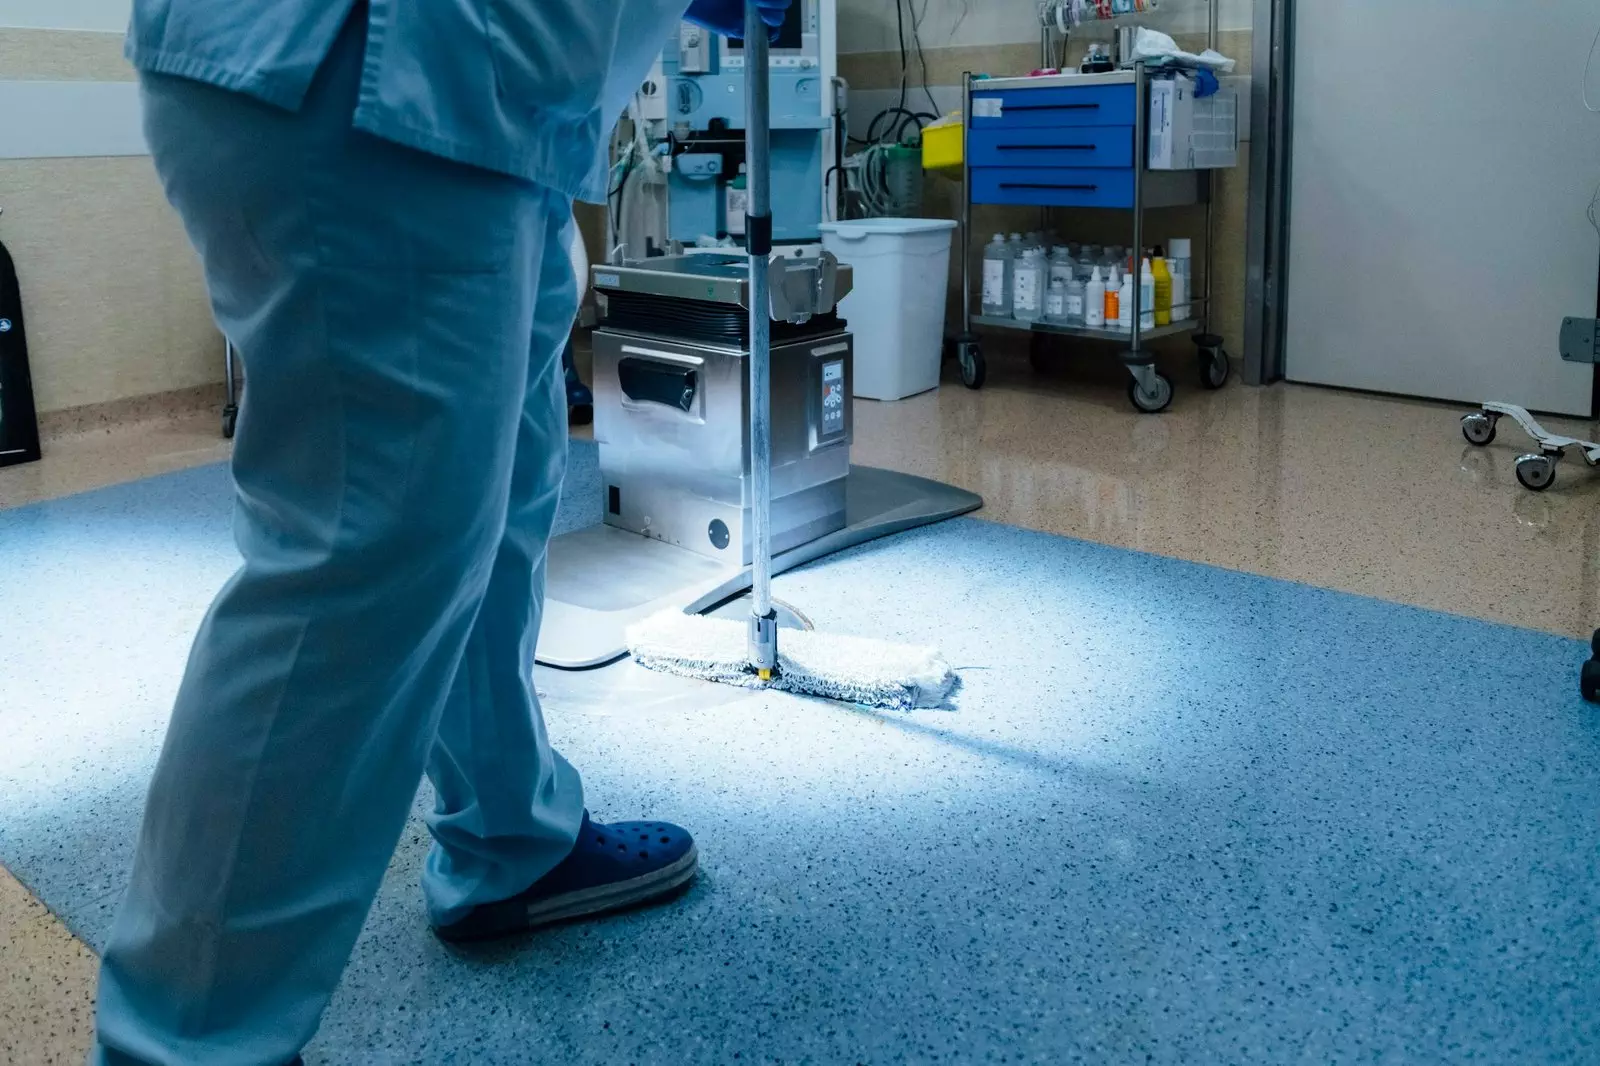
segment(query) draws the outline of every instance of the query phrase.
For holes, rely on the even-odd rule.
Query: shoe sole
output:
[[[691,845],[690,851],[673,863],[643,876],[528,903],[520,924],[514,927],[471,932],[454,933],[447,929],[435,929],[436,934],[446,941],[460,943],[501,938],[580,918],[597,916],[645,904],[669,895],[688,884],[696,875],[698,864],[698,845]]]

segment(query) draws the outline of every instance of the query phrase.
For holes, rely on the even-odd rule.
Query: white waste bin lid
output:
[[[834,234],[848,239],[877,235],[907,235],[952,230],[957,226],[956,220],[943,219],[894,218],[873,218],[822,223],[819,230],[825,234]]]

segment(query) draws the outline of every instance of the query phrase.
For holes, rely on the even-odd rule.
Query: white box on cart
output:
[[[1209,97],[1196,98],[1194,79],[1186,74],[1153,80],[1149,87],[1150,106],[1149,121],[1148,170],[1232,169],[1238,165],[1238,99],[1236,90],[1224,89]]]

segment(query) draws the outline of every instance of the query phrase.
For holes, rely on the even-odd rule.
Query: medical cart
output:
[[[1201,384],[1213,390],[1225,386],[1231,365],[1222,338],[1209,331],[1212,300],[1212,182],[1209,170],[1149,170],[1147,162],[1151,75],[1144,62],[1104,74],[1066,74],[1018,78],[975,78],[969,71],[963,79],[964,146],[962,168],[962,329],[955,346],[964,385],[981,389],[986,376],[986,358],[973,326],[1032,332],[1035,350],[1045,334],[1126,343],[1121,359],[1131,374],[1128,395],[1135,408],[1147,414],[1165,410],[1173,400],[1174,384],[1157,369],[1146,342],[1188,332],[1197,346]],[[974,204],[1119,210],[1131,213],[1135,268],[1144,247],[1147,208],[1206,204],[1202,289],[1188,300],[1199,316],[1152,328],[1143,326],[1140,286],[1134,285],[1133,330],[1091,328],[1040,321],[1030,322],[973,313],[972,208]]]

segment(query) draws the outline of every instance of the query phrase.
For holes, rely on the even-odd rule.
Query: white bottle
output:
[[[987,316],[1005,317],[1010,315],[1009,291],[1010,287],[1011,252],[1002,234],[995,234],[993,241],[984,249],[982,296],[982,313]]]
[[[1169,242],[1168,266],[1173,276],[1173,303],[1172,314],[1174,322],[1189,320],[1192,313],[1192,241],[1188,239],[1174,239]]]
[[[1123,275],[1120,292],[1120,303],[1118,327],[1124,332],[1132,333],[1133,318],[1134,284],[1132,273]]]
[[[1106,324],[1104,311],[1107,287],[1098,267],[1096,266],[1086,287],[1085,300],[1085,325],[1089,328],[1104,328]]]
[[[1141,312],[1140,316],[1141,330],[1153,330],[1156,325],[1156,283],[1151,259],[1147,258],[1142,260],[1140,283],[1140,302]]]
[[[1043,297],[1047,274],[1043,254],[1036,250],[1029,250],[1015,263],[1013,273],[1013,318],[1019,321],[1031,322],[1040,319],[1043,308]]]
[[[1057,277],[1051,280],[1045,303],[1045,321],[1056,324],[1065,324],[1067,320],[1066,309],[1066,283]]]

